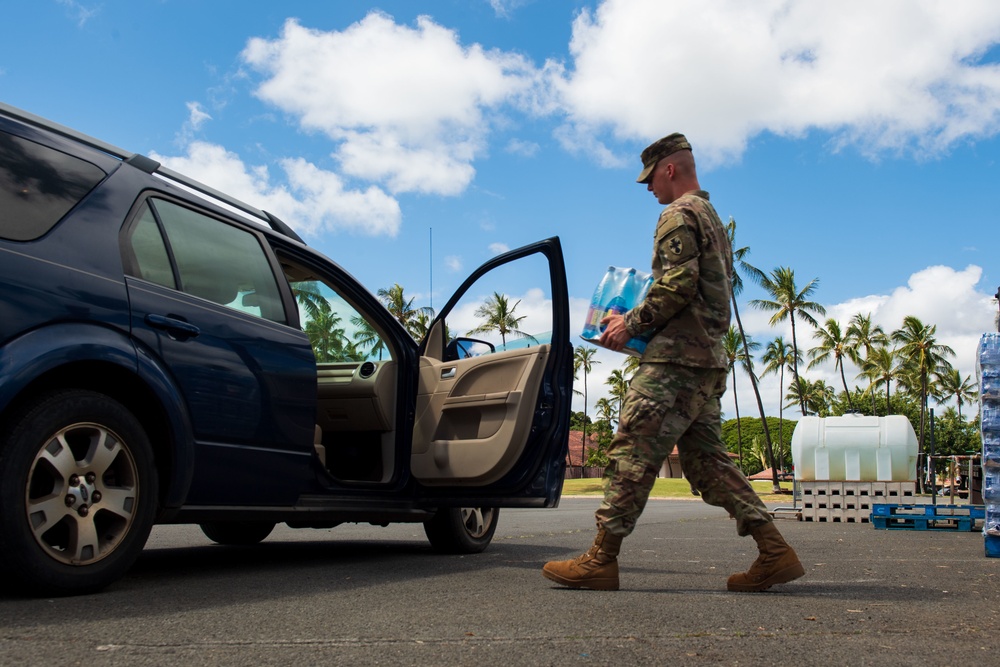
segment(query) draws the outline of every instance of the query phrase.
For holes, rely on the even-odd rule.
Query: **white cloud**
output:
[[[494,255],[498,255],[508,251],[510,248],[507,244],[496,242],[498,243],[490,243],[489,248],[490,253]]]
[[[583,10],[573,23],[572,70],[556,81],[568,116],[567,136],[593,135],[596,128],[609,129],[616,138],[648,140],[676,130],[684,131],[709,163],[739,157],[751,137],[765,131],[796,137],[816,128],[833,134],[833,148],[850,144],[873,154],[888,150],[935,151],[959,141],[997,134],[1000,123],[1000,65],[978,61],[1000,36],[1000,5],[990,0],[951,2],[892,0],[875,3],[864,0],[846,0],[836,3],[772,0],[748,3],[737,0],[682,1],[642,0],[606,0],[595,11]]]
[[[975,377],[975,359],[977,346],[982,333],[993,330],[997,305],[991,294],[977,290],[983,271],[979,266],[970,265],[961,271],[945,266],[932,266],[911,275],[906,284],[885,295],[869,295],[826,307],[827,315],[816,319],[822,324],[829,318],[837,319],[844,331],[854,314],[868,315],[889,334],[901,327],[905,316],[916,316],[923,324],[936,327],[936,341],[953,349],[956,355],[948,359],[962,375]],[[822,379],[838,391],[842,391],[842,382],[831,361],[811,369],[805,369],[809,361],[808,350],[816,344],[812,328],[799,322],[797,326],[797,341],[805,363],[800,366],[800,373],[812,380]],[[745,329],[763,347],[780,334],[791,345],[790,327],[787,322],[773,329],[767,323],[768,315],[752,308],[740,307]],[[777,414],[779,389],[777,376],[768,376],[760,381],[766,413]],[[742,414],[752,409],[756,413],[755,401],[748,378],[741,374],[737,380]],[[856,386],[858,369],[848,362],[845,371],[848,386]],[[731,388],[724,399],[726,414],[735,415]],[[799,414],[793,409],[793,418]],[[786,387],[790,378],[785,376]]]
[[[970,374],[975,380],[975,361],[977,347],[982,333],[995,330],[994,319],[997,312],[997,302],[992,296],[992,286],[985,292],[977,289],[983,270],[977,266],[969,266],[962,270],[941,266],[933,266],[913,274],[906,284],[885,295],[872,295],[826,306],[827,316],[817,318],[822,325],[829,316],[836,319],[844,330],[854,314],[871,315],[874,324],[880,324],[887,334],[901,327],[904,316],[913,315],[927,325],[935,325],[937,342],[951,347],[956,355],[949,359],[964,377]],[[768,324],[770,314],[740,303],[740,313],[747,334],[762,346],[757,352],[757,359],[768,343],[779,335],[791,346],[791,330],[787,321],[773,328]],[[841,377],[830,362],[808,369],[808,350],[816,344],[811,326],[797,323],[797,341],[804,361],[800,366],[800,373],[812,381],[823,380],[838,392],[842,391]],[[621,367],[625,360],[624,355],[597,347],[596,359],[601,362],[588,377],[588,400],[591,414],[596,400],[609,395],[606,380],[612,371]],[[725,418],[736,418],[734,396],[738,395],[741,416],[759,416],[750,380],[741,370],[737,376],[737,392],[733,391],[731,374],[728,389],[722,401]],[[784,395],[777,375],[768,375],[758,380],[766,415],[777,416]],[[573,299],[571,306],[571,328],[573,345],[585,344],[578,337],[589,302],[582,299]],[[851,387],[861,384],[856,378],[859,370],[849,362],[844,366],[847,383]],[[785,418],[799,419],[797,407],[784,409]],[[583,410],[582,397],[574,397],[573,410]],[[790,375],[785,373],[784,387],[790,382]]]
[[[540,147],[537,143],[533,142],[516,139],[512,139],[507,145],[505,149],[508,153],[525,157],[532,157],[536,155],[540,149]]]
[[[340,32],[310,29],[289,18],[277,39],[251,38],[241,57],[264,78],[255,91],[258,97],[295,117],[304,130],[321,132],[336,143],[335,155],[347,175],[383,182],[393,192],[419,192],[452,195],[462,192],[474,177],[473,161],[486,150],[490,114],[509,102],[516,101],[533,82],[535,71],[522,56],[460,43],[457,33],[421,16],[414,27],[398,25],[386,14],[374,12]]]
[[[314,29],[289,18],[276,38],[250,38],[240,57],[258,75],[254,93],[305,131],[327,139],[342,176],[377,183],[388,193],[462,194],[474,179],[476,162],[486,157],[493,129],[527,117],[553,116],[559,124],[552,134],[564,150],[607,167],[622,167],[635,159],[621,154],[623,143],[643,142],[677,129],[689,134],[704,165],[739,159],[751,139],[764,132],[794,137],[818,130],[830,135],[830,151],[852,146],[870,155],[899,151],[928,154],[959,142],[993,135],[1000,131],[1000,66],[981,60],[1000,39],[1000,4],[987,0],[957,2],[845,0],[836,4],[791,0],[673,0],[605,0],[594,9],[581,11],[573,22],[569,62],[532,63],[520,54],[462,42],[459,34],[424,15],[408,26],[377,10],[341,30]],[[515,138],[504,147],[507,152],[531,157],[541,149],[536,143]],[[490,0],[501,16],[524,4],[519,0]],[[206,120],[193,107],[189,123],[194,131]],[[383,190],[369,190],[354,196],[383,199]]]
[[[211,115],[207,113],[199,102],[193,101],[185,103],[189,113],[187,121],[183,125],[178,135],[177,141],[181,146],[185,146],[194,141],[195,136],[208,121],[212,119]]]
[[[487,0],[497,16],[503,18],[509,18],[514,11],[534,1],[535,0]]]
[[[597,137],[598,130],[593,124],[584,122],[577,122],[558,127],[553,134],[562,148],[572,155],[582,155],[588,157],[600,166],[611,168],[624,167],[628,163],[624,158],[616,154]]]
[[[57,2],[66,8],[77,23],[77,26],[82,28],[88,21],[100,13],[102,9],[102,5],[92,6],[89,7],[76,0],[57,0]]]
[[[447,269],[451,272],[457,272],[461,270],[463,265],[461,258],[458,256],[451,255],[444,258],[444,263]]]
[[[202,107],[200,103],[196,102],[188,102],[186,105],[189,111],[189,118],[188,123],[193,131],[200,129],[203,124],[212,118]]]
[[[221,146],[196,140],[188,145],[184,156],[163,156],[154,153],[150,156],[168,167],[239,199],[276,215],[298,231],[311,236],[326,231],[343,230],[372,235],[395,235],[399,227],[401,215],[398,202],[374,186],[361,190],[347,190],[338,174],[322,170],[300,158],[283,159],[279,163],[288,183],[282,184],[272,177],[266,165],[248,166],[236,154],[228,151]]]

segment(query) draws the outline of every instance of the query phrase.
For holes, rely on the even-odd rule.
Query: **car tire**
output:
[[[0,426],[0,566],[7,588],[33,595],[76,595],[96,592],[121,578],[138,557],[147,540],[158,507],[158,481],[151,444],[141,424],[129,410],[108,395],[86,390],[63,390],[40,397]]]
[[[462,554],[478,553],[484,551],[492,541],[499,520],[499,508],[440,508],[432,518],[424,523],[424,530],[433,549],[441,553]]]
[[[201,531],[212,541],[222,545],[235,546],[246,546],[258,544],[271,534],[276,524],[272,522],[248,521],[221,521],[219,522],[208,522],[200,524]]]

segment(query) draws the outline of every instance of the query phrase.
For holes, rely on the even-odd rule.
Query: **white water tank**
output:
[[[795,479],[802,481],[915,481],[918,444],[916,435],[908,419],[901,415],[878,417],[850,414],[838,417],[825,417],[807,416],[798,421],[792,436],[791,447]]]

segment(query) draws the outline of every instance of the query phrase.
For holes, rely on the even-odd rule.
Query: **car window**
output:
[[[318,364],[357,361],[379,361],[393,359],[393,354],[385,338],[370,318],[366,318],[334,289],[325,283],[310,276],[304,279],[288,276],[291,287],[299,308],[301,328],[309,336]]]
[[[176,283],[170,263],[168,253],[154,215],[147,205],[143,203],[143,208],[131,233],[131,247],[137,262],[140,275],[143,279],[171,288],[176,288]]]
[[[552,339],[553,309],[548,264],[542,255],[533,255],[494,269],[478,279],[451,310],[446,319],[446,333],[449,358],[467,358],[550,343]]]
[[[74,206],[107,175],[104,171],[91,163],[39,144],[4,132],[0,132],[0,237],[17,241],[33,240],[46,233]]]
[[[271,266],[256,236],[249,232],[189,208],[161,199],[150,199],[144,206],[131,230],[129,241],[135,260],[138,277],[172,288],[178,286],[182,291],[240,311],[280,323],[286,323],[284,310]],[[169,263],[172,256],[174,267]]]

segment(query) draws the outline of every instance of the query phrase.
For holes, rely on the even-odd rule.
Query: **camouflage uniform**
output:
[[[626,327],[632,336],[651,330],[656,332],[648,344],[623,403],[618,429],[608,453],[611,460],[604,477],[604,500],[596,515],[598,525],[612,535],[626,536],[632,532],[662,464],[676,443],[685,475],[707,503],[725,508],[736,518],[738,535],[748,535],[753,528],[771,521],[771,517],[743,474],[734,466],[721,439],[720,399],[726,388],[728,362],[721,340],[730,323],[732,253],[728,236],[705,191],[684,193],[663,210],[657,223],[652,264],[654,282],[643,302],[624,315]]]

